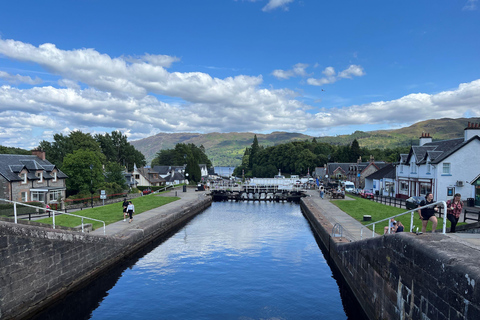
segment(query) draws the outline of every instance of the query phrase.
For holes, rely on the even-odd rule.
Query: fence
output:
[[[52,215],[53,222],[52,226],[54,230],[56,225],[55,222],[55,216],[61,214],[63,214],[75,217],[81,218],[81,222],[82,232],[84,232],[84,219],[95,221],[103,223],[104,235],[106,231],[106,225],[104,221],[82,216],[72,214],[68,213],[59,212],[55,210],[49,210],[47,211],[51,211]],[[29,207],[38,209],[38,207],[24,203],[4,199],[0,199],[0,201],[2,201],[13,204],[14,220],[15,224],[18,224],[17,204],[23,207]]]
[[[408,209],[407,207],[407,203],[406,199],[392,197],[388,196],[378,195],[374,195],[374,196],[373,200],[379,203],[391,206]],[[439,205],[437,215],[441,218],[445,211],[443,207],[444,206],[440,206]]]

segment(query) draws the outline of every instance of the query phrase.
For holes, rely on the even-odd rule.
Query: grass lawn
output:
[[[344,201],[346,200],[336,200],[330,201],[335,205],[358,221],[365,225],[400,214],[409,210],[403,208],[399,208],[390,206],[355,196],[348,195],[355,200]],[[403,223],[405,232],[410,231],[410,214],[406,214],[394,219]],[[383,234],[384,227],[388,225],[388,221],[386,221],[375,225],[375,233]],[[421,230],[422,223],[417,212],[415,212],[414,217],[413,224]],[[443,219],[437,217],[438,224],[437,226],[437,230],[443,227]],[[363,215],[371,215],[373,221],[363,221]],[[427,231],[431,231],[432,222],[429,221],[427,227]],[[448,228],[451,222],[447,221],[447,226]],[[372,231],[372,225],[368,228]]]
[[[120,202],[73,212],[71,213],[81,216],[88,217],[104,221],[106,225],[123,220],[123,200]],[[179,197],[166,197],[154,195],[150,195],[139,197],[131,200],[135,207],[135,215],[161,206],[180,199]],[[55,224],[67,227],[75,227],[81,225],[81,218],[69,216],[70,215],[61,215],[55,217]],[[93,229],[101,228],[103,227],[103,223],[86,219],[84,219],[84,223],[93,223]],[[53,218],[44,218],[46,219],[36,220],[37,222],[49,224],[53,224]]]

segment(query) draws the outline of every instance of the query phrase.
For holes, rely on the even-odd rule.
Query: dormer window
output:
[[[431,165],[429,161],[427,161],[427,174],[430,174],[431,172]]]
[[[37,172],[36,175],[39,179],[39,181],[37,182],[42,183],[43,181],[43,172]]]
[[[53,182],[56,182],[57,180],[57,172],[54,172],[53,175]]]
[[[26,173],[22,173],[21,176],[22,180],[22,184],[26,184],[27,182],[27,175]]]

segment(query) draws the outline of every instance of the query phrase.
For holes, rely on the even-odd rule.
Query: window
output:
[[[410,166],[411,173],[416,174],[417,172],[417,167],[415,163],[413,161],[412,163],[411,161]]]
[[[400,191],[408,191],[408,183],[404,181],[400,181]]]
[[[446,175],[446,174],[450,174],[450,163],[443,163],[443,171],[442,173]]]
[[[404,166],[402,163],[400,166],[400,173],[403,173]]]
[[[51,190],[49,194],[49,198],[50,202],[54,201],[58,201],[61,197],[62,195],[62,191],[58,190]]]
[[[43,172],[37,172],[36,175],[39,179],[39,181],[37,182],[42,183],[43,181]]]
[[[52,173],[54,174],[53,182],[56,182],[57,180],[57,172]]]
[[[139,174],[135,174],[135,179],[139,180],[140,179],[140,175]]]
[[[432,192],[431,185],[428,183],[421,183],[420,186],[420,195],[425,195]]]
[[[22,184],[26,184],[27,182],[27,175],[26,173],[22,173],[21,175],[22,181],[23,179]]]
[[[28,200],[28,193],[26,192],[21,192],[21,201],[23,202],[27,202]]]
[[[31,191],[31,197],[32,201],[43,202],[45,202],[45,193],[43,192],[35,191]]]
[[[427,162],[427,174],[430,174],[431,172],[431,166],[430,162]]]

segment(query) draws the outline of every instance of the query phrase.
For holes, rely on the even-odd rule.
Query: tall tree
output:
[[[104,181],[104,178],[102,166],[102,161],[98,153],[88,150],[76,150],[72,153],[67,155],[64,159],[62,169],[63,172],[68,175],[68,179],[66,181],[67,189],[70,194],[81,193],[87,194],[91,193],[95,193]]]
[[[361,152],[359,144],[357,140],[358,139],[354,139],[351,145],[350,150],[350,162],[356,162],[358,158],[362,155]]]

